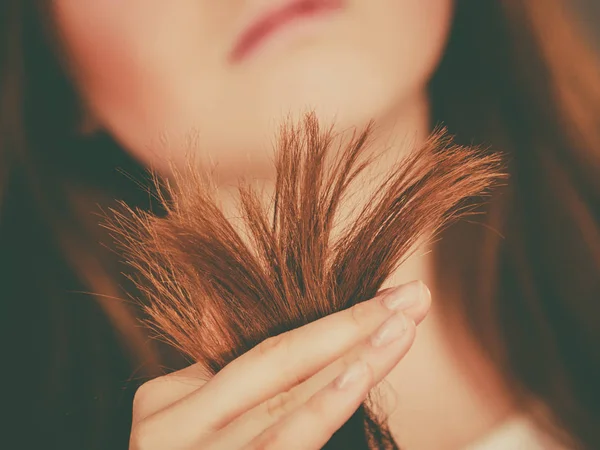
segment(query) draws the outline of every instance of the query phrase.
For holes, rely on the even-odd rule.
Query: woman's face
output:
[[[441,54],[451,17],[452,0],[172,0],[53,0],[53,13],[73,76],[95,122],[107,130],[127,149],[149,164],[167,156],[178,158],[187,150],[184,144],[192,132],[197,133],[201,153],[225,164],[247,164],[245,158],[269,147],[281,119],[313,109],[325,120],[333,120],[341,128],[400,113],[423,97],[426,83]],[[314,7],[314,16],[275,27],[276,22],[293,14],[272,17],[270,34],[250,33],[244,50],[239,50],[240,38],[258,19],[287,6],[300,17]]]

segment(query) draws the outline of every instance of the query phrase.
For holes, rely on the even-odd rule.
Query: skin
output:
[[[259,172],[267,164],[271,141],[282,118],[288,114],[294,117],[307,110],[315,110],[325,123],[335,119],[340,129],[363,124],[372,117],[411,132],[428,128],[424,87],[442,53],[451,15],[451,0],[375,0],[349,0],[345,8],[313,32],[300,36],[282,32],[251,57],[237,64],[230,62],[228,56],[250,13],[276,2],[263,0],[254,2],[197,0],[180,0],[176,2],[149,0],[83,2],[76,0],[54,0],[53,4],[55,20],[73,77],[89,110],[91,122],[110,131],[122,145],[147,164],[162,164],[166,158],[179,160],[190,145],[186,143],[193,129],[199,133],[201,146],[199,154],[220,164],[226,177],[241,170]],[[167,149],[158,143],[166,137]]]
[[[266,340],[228,365],[214,377],[206,382],[202,381],[202,368],[196,365],[147,384],[136,394],[131,449],[197,448],[215,449],[277,449],[281,448],[320,449],[331,436],[352,414],[368,393],[407,352],[415,337],[415,324],[423,320],[431,302],[430,293],[422,282],[415,282],[382,293],[371,300],[347,310],[326,317],[300,328]]]
[[[235,63],[227,57],[248,15],[275,2],[219,0],[150,0],[108,1],[54,0],[51,8],[67,68],[86,108],[85,129],[106,129],[128,151],[147,165],[164,168],[167,161],[183,162],[190,151],[203,162],[214,164],[217,181],[227,181],[241,174],[267,178],[271,173],[271,144],[281,120],[314,109],[321,120],[342,130],[377,119],[380,133],[390,139],[420,141],[430,130],[427,83],[442,55],[452,17],[452,0],[348,0],[343,10],[305,34],[283,31],[247,58]],[[405,313],[409,326],[397,341],[375,349],[367,338],[390,314],[376,301],[368,303],[379,312],[357,324],[341,313],[289,333],[276,345],[265,344],[241,357],[208,382],[198,383],[202,371],[197,365],[144,385],[136,397],[131,448],[184,449],[202,442],[203,448],[277,448],[277,441],[298,442],[299,448],[319,448],[363,400],[370,388],[385,376],[397,400],[388,424],[403,446],[416,449],[458,449],[486,433],[512,410],[498,375],[462,326],[451,326],[433,308],[410,355],[403,358],[414,340],[414,323],[420,323],[429,307],[428,293],[416,309]],[[417,254],[386,282],[396,286],[414,278],[425,280],[436,298],[450,298],[458,293],[437,293],[428,255]],[[340,391],[328,384],[352,359],[366,361],[369,368],[355,383]],[[306,355],[291,370],[282,372],[290,355]],[[199,146],[190,146],[190,137],[198,135]],[[227,441],[233,436],[240,436],[241,441]]]

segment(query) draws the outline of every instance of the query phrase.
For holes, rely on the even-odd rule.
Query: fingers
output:
[[[270,339],[264,342],[232,363],[216,376],[202,391],[217,401],[222,386],[236,385],[232,393],[233,405],[222,404],[228,411],[223,416],[227,423],[242,413],[271,397],[298,384],[341,356],[372,333],[381,323],[396,311],[417,305],[427,293],[422,282],[413,282],[389,291],[383,295],[348,309],[326,317],[300,328]],[[234,382],[242,372],[247,384]],[[216,430],[226,423],[215,423]]]
[[[206,370],[200,363],[196,363],[181,370],[156,378],[145,383],[137,390],[133,404],[133,424],[167,407],[190,394],[203,386],[211,377]],[[390,287],[378,291],[377,296],[379,297],[391,292],[397,287]],[[423,302],[417,302],[417,305],[426,304],[428,309],[428,302],[426,298]]]
[[[284,414],[269,427],[252,440],[249,449],[320,449],[331,437],[350,417],[365,399],[370,389],[383,379],[390,370],[396,366],[412,345],[415,334],[415,326],[411,319],[407,319],[401,312],[387,320],[366,344],[362,345],[357,359],[348,364],[342,374],[312,395],[309,390],[299,394],[298,401],[304,396],[308,397],[298,407]],[[240,447],[239,433],[244,430],[226,427],[222,432],[229,431],[228,436],[238,438],[238,442],[222,440],[219,444],[210,447],[211,450],[221,450]]]
[[[197,363],[179,371],[157,378],[146,383],[139,388],[134,399],[134,411],[133,422],[135,423],[165,408],[202,387],[210,378],[209,374],[201,364]],[[423,320],[430,307],[431,296],[425,284],[420,285],[426,291],[412,306],[409,299],[404,314],[418,324]],[[391,293],[399,287],[389,287],[378,292],[376,297],[381,298]],[[404,291],[396,293],[404,298],[412,293]]]
[[[389,291],[382,296],[357,305],[351,308],[328,316],[297,329],[266,340],[228,365],[200,390],[196,391],[184,399],[178,410],[185,417],[196,417],[197,422],[213,429],[220,428],[244,412],[280,392],[288,389],[301,382],[339,357],[366,337],[396,310],[411,307],[417,304],[426,293],[422,282],[414,282]],[[197,404],[206,404],[215,405],[210,411],[198,412]]]
[[[266,341],[230,364],[201,388],[189,378],[171,375],[149,385],[149,389],[142,389],[140,398],[136,403],[135,416],[139,419],[132,435],[142,436],[151,448],[163,448],[168,443],[160,441],[176,436],[180,442],[195,443],[201,435],[221,428],[240,415],[271,397],[294,386],[337,359],[362,340],[395,311],[403,309],[420,321],[429,307],[430,293],[421,282],[414,282],[391,290],[371,300]],[[163,431],[159,437],[158,429]]]
[[[413,336],[411,330],[405,331],[406,335],[402,336],[403,325],[399,316],[395,315],[389,319],[366,341],[356,347],[345,355],[311,377],[305,382],[284,393],[279,394],[241,416],[226,427],[211,436],[211,442],[217,444],[214,449],[238,448],[252,439],[279,420],[283,416],[303,404],[311,397],[329,383],[350,364],[358,359],[368,361],[374,357],[373,370],[375,383],[381,381],[394,366],[380,365],[378,358],[385,362],[388,356],[395,365],[397,354],[393,352],[399,351],[400,358],[404,355],[412,343]],[[399,333],[395,335],[403,341],[399,343],[400,349],[392,345],[387,348],[385,342],[375,336],[381,336],[381,332],[385,332],[387,337],[394,337],[394,332]],[[407,318],[409,324],[413,324],[412,319]],[[381,345],[374,345],[374,340]],[[384,350],[383,355],[378,349]],[[393,353],[386,356],[389,351]]]

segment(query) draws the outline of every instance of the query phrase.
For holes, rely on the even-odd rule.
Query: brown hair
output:
[[[533,2],[512,0],[500,2],[459,2],[454,28],[445,57],[430,86],[435,120],[443,120],[460,143],[486,143],[508,154],[510,180],[508,188],[497,194],[486,216],[486,228],[463,222],[447,232],[438,249],[438,272],[444,292],[460,291],[462,300],[447,306],[448,313],[460,306],[476,336],[504,374],[523,404],[550,431],[566,430],[577,446],[594,449],[600,445],[600,389],[596,383],[600,376],[600,271],[600,70],[596,53],[581,40],[584,30],[566,1]],[[488,228],[496,229],[500,234],[484,231]]]
[[[330,129],[323,131],[316,116],[311,112],[298,124],[284,122],[276,149],[276,178],[272,203],[266,202],[261,192],[247,180],[239,185],[239,211],[242,221],[231,222],[220,208],[209,176],[192,163],[186,171],[175,170],[175,180],[162,186],[157,175],[157,191],[166,214],[159,215],[127,206],[109,216],[108,227],[122,248],[125,258],[136,270],[136,286],[145,295],[150,326],[195,362],[200,362],[212,376],[233,360],[267,338],[370,299],[422,238],[435,236],[451,221],[472,211],[471,197],[486,195],[500,177],[500,157],[475,148],[456,146],[438,129],[424,144],[390,167],[379,183],[364,177],[366,169],[383,153],[370,151],[372,123],[342,146],[335,147],[336,135]],[[381,418],[372,412],[368,401],[330,440],[326,448],[397,448]],[[345,199],[352,194],[356,196],[358,185],[361,191],[372,190],[373,194],[349,217],[341,212]],[[351,223],[340,224],[341,215]],[[400,153],[400,148],[385,149]]]
[[[532,398],[548,407],[553,422],[586,449],[599,446],[600,396],[596,382],[600,374],[599,334],[600,252],[599,73],[593,53],[584,44],[574,18],[561,0],[484,2],[477,0],[457,0],[455,19],[447,52],[430,86],[435,122],[443,121],[460,144],[488,143],[510,155],[511,184],[491,205],[488,218],[505,239],[464,222],[448,230],[439,245],[439,275],[446,286],[458,284],[463,295],[461,304],[474,330],[528,407]],[[121,401],[128,410],[128,399],[110,399],[121,387],[106,381],[130,370],[128,351],[123,352],[107,325],[115,325],[135,350],[148,348],[138,328],[131,325],[129,306],[97,296],[100,307],[75,291],[91,291],[118,297],[121,267],[98,244],[87,223],[97,219],[88,214],[98,200],[117,198],[133,205],[148,206],[147,196],[114,171],[115,166],[135,175],[140,168],[105,134],[81,140],[73,132],[79,113],[77,97],[49,48],[35,0],[13,0],[0,3],[0,253],[3,298],[10,299],[13,320],[15,336],[27,335],[19,355],[37,355],[22,361],[20,375],[28,388],[17,390],[16,403],[38,411],[47,424],[39,438],[61,435],[61,448],[113,448],[127,441],[127,415],[107,414]],[[88,412],[76,408],[100,393],[100,401]],[[133,362],[133,368],[152,357],[141,357]],[[81,413],[67,416],[53,410]]]

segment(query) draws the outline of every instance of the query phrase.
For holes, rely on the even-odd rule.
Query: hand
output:
[[[267,339],[229,364],[208,381],[202,377],[202,367],[198,364],[149,382],[140,387],[134,401],[132,430],[130,444],[130,450],[208,449],[212,450],[261,449],[319,449],[346,422],[365,399],[370,389],[383,379],[408,351],[415,337],[415,325],[425,317],[431,301],[429,291],[422,282],[413,282],[402,286],[381,291],[372,299],[298,328]]]

